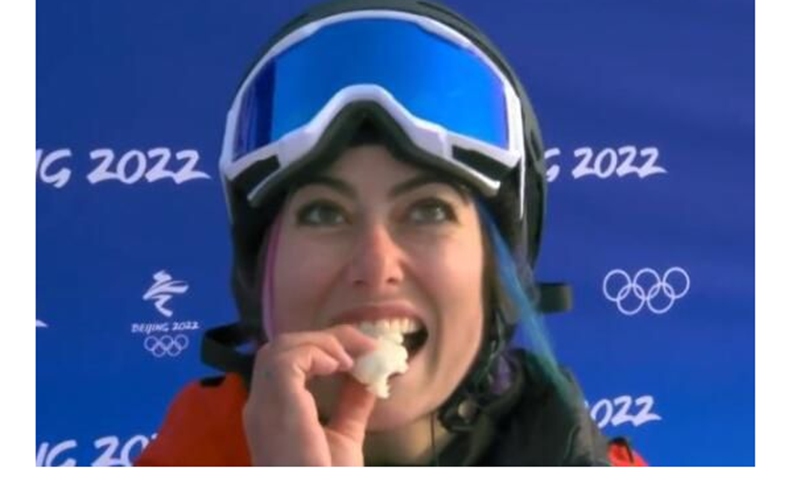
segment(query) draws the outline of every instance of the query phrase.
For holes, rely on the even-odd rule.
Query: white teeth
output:
[[[405,322],[403,326],[403,334],[413,333],[422,330],[422,325],[415,321],[409,319],[405,319]]]
[[[369,322],[361,322],[358,326],[359,330],[368,335],[374,338],[385,336],[390,338],[394,338],[398,335],[403,335],[416,332],[422,329],[422,325],[414,319],[406,318],[393,318],[389,319],[381,319]]]
[[[389,323],[391,322],[388,320],[379,320],[377,323],[377,331],[381,333],[382,334],[386,334],[390,333],[395,330],[393,327],[394,322]]]

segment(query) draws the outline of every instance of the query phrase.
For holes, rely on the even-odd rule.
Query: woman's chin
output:
[[[433,406],[429,405],[430,399],[422,392],[407,389],[403,392],[401,384],[391,391],[389,399],[378,399],[369,420],[368,431],[382,431],[395,429],[407,425],[427,416]]]
[[[409,408],[409,403],[391,399],[379,400],[374,409],[370,417],[367,430],[373,432],[393,430],[409,424],[421,416],[422,412],[418,412]]]

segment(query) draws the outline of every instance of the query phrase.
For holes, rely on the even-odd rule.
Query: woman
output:
[[[476,27],[444,7],[427,2],[370,0],[331,2],[312,9],[279,32],[242,82],[229,112],[221,163],[234,243],[234,287],[241,321],[206,333],[203,360],[229,373],[187,386],[174,401],[156,440],[141,454],[138,465],[604,465],[639,461],[626,446],[607,442],[590,419],[581,393],[567,372],[559,369],[546,341],[538,312],[559,309],[558,290],[535,285],[528,267],[535,262],[541,231],[545,181],[542,144],[532,109],[512,70]],[[389,398],[379,399],[353,376],[354,364],[378,347],[377,330],[396,334],[409,361],[389,381]],[[244,344],[255,347],[247,354],[235,349]]]

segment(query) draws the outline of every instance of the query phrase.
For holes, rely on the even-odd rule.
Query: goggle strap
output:
[[[483,153],[453,145],[452,148],[452,157],[465,165],[489,178],[500,181],[509,170],[509,167],[483,154]]]

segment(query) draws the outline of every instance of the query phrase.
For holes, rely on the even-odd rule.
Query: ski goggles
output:
[[[451,171],[455,172],[485,195],[494,197],[506,173],[520,165],[520,180],[524,179],[524,160],[523,126],[520,99],[507,78],[487,55],[463,35],[443,24],[426,17],[401,12],[374,10],[338,14],[303,26],[278,42],[257,63],[240,87],[228,114],[220,165],[223,179],[245,191],[250,206],[257,206],[272,186],[304,163],[337,117],[350,106],[365,102],[378,106],[393,119],[413,145]]]

